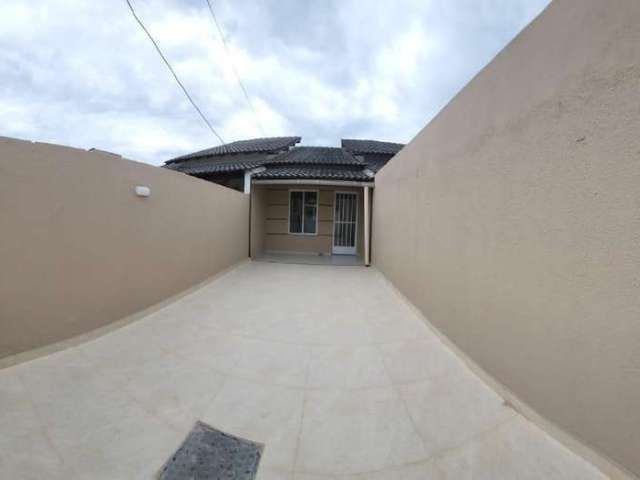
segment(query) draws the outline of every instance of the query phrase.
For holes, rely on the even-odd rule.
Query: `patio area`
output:
[[[605,476],[508,407],[496,393],[479,380],[434,334],[374,268],[247,262],[185,297],[129,325],[94,340],[27,363],[0,370],[0,478],[31,479],[152,479],[198,420],[228,433],[266,445],[258,473],[259,480],[363,479],[601,479]]]

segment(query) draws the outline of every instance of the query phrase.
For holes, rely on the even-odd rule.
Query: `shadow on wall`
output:
[[[123,159],[116,155],[95,151],[91,152],[67,147],[0,138],[0,266],[0,358],[53,343],[93,330],[134,313],[198,283],[247,257],[249,197],[233,190],[164,169]]]

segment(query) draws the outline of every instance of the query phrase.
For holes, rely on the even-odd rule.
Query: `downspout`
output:
[[[245,170],[244,175],[244,185],[243,189],[245,194],[249,195],[249,223],[248,232],[249,236],[248,241],[248,257],[252,259],[252,244],[251,240],[252,232],[253,199],[253,195],[251,189],[251,178],[253,174],[262,172],[266,170],[264,166],[256,168],[249,170]]]
[[[250,170],[245,170],[244,175],[244,193],[246,194],[250,194],[251,192],[251,177],[253,172]]]
[[[253,194],[249,192],[249,215],[248,236],[249,234],[248,243],[248,258],[252,258],[252,225],[253,221],[252,214],[253,216],[252,207],[252,200]],[[245,183],[246,181],[246,175],[245,177]]]
[[[364,172],[372,181],[371,183],[363,186],[364,194],[363,203],[364,201],[364,244],[365,248],[364,257],[364,263],[366,267],[370,266],[371,260],[371,211],[372,207],[371,196],[372,190],[374,183],[375,171],[365,167]]]
[[[364,261],[366,267],[370,266],[370,241],[371,233],[370,210],[370,186],[364,186],[364,228],[365,232],[364,241]]]

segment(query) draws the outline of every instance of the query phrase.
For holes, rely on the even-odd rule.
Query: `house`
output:
[[[191,478],[227,473],[243,459],[245,478],[508,479],[640,480],[640,251],[640,0],[556,0],[497,56],[384,167],[385,145],[344,141],[339,149],[299,148],[296,140],[271,139],[228,145],[212,154],[171,163],[173,170],[211,163],[240,191],[108,153],[0,137],[0,479],[12,479],[181,478],[170,466],[194,467]],[[361,198],[370,198],[375,183],[371,214],[373,269],[321,267],[246,261],[248,252],[279,248],[323,251],[350,226],[347,205],[339,195],[356,194],[358,223]],[[198,427],[204,423],[218,430],[215,441]],[[355,258],[314,256],[315,264]],[[263,450],[257,474],[258,443]]]
[[[242,191],[244,190],[245,173],[263,165],[269,160],[281,153],[286,152],[292,147],[301,141],[301,137],[272,137],[243,140],[199,151],[169,160],[163,165],[167,168]]]
[[[164,167],[239,190],[251,195],[251,257],[272,253],[328,255],[351,255],[360,258],[365,264],[369,263],[371,196],[375,175],[404,145],[397,143],[370,140],[342,139],[340,147],[296,146],[302,139],[296,136],[243,140],[185,155],[167,161]]]

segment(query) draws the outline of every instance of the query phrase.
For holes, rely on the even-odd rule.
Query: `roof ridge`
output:
[[[332,146],[312,145],[297,145],[293,148],[297,149],[308,148],[328,149],[334,149],[339,150],[343,148],[339,146]]]
[[[165,165],[182,162],[191,159],[211,156],[230,155],[245,153],[260,153],[273,152],[292,147],[301,141],[301,136],[281,136],[277,137],[260,137],[235,141],[218,146],[208,148],[173,158],[165,162]]]

